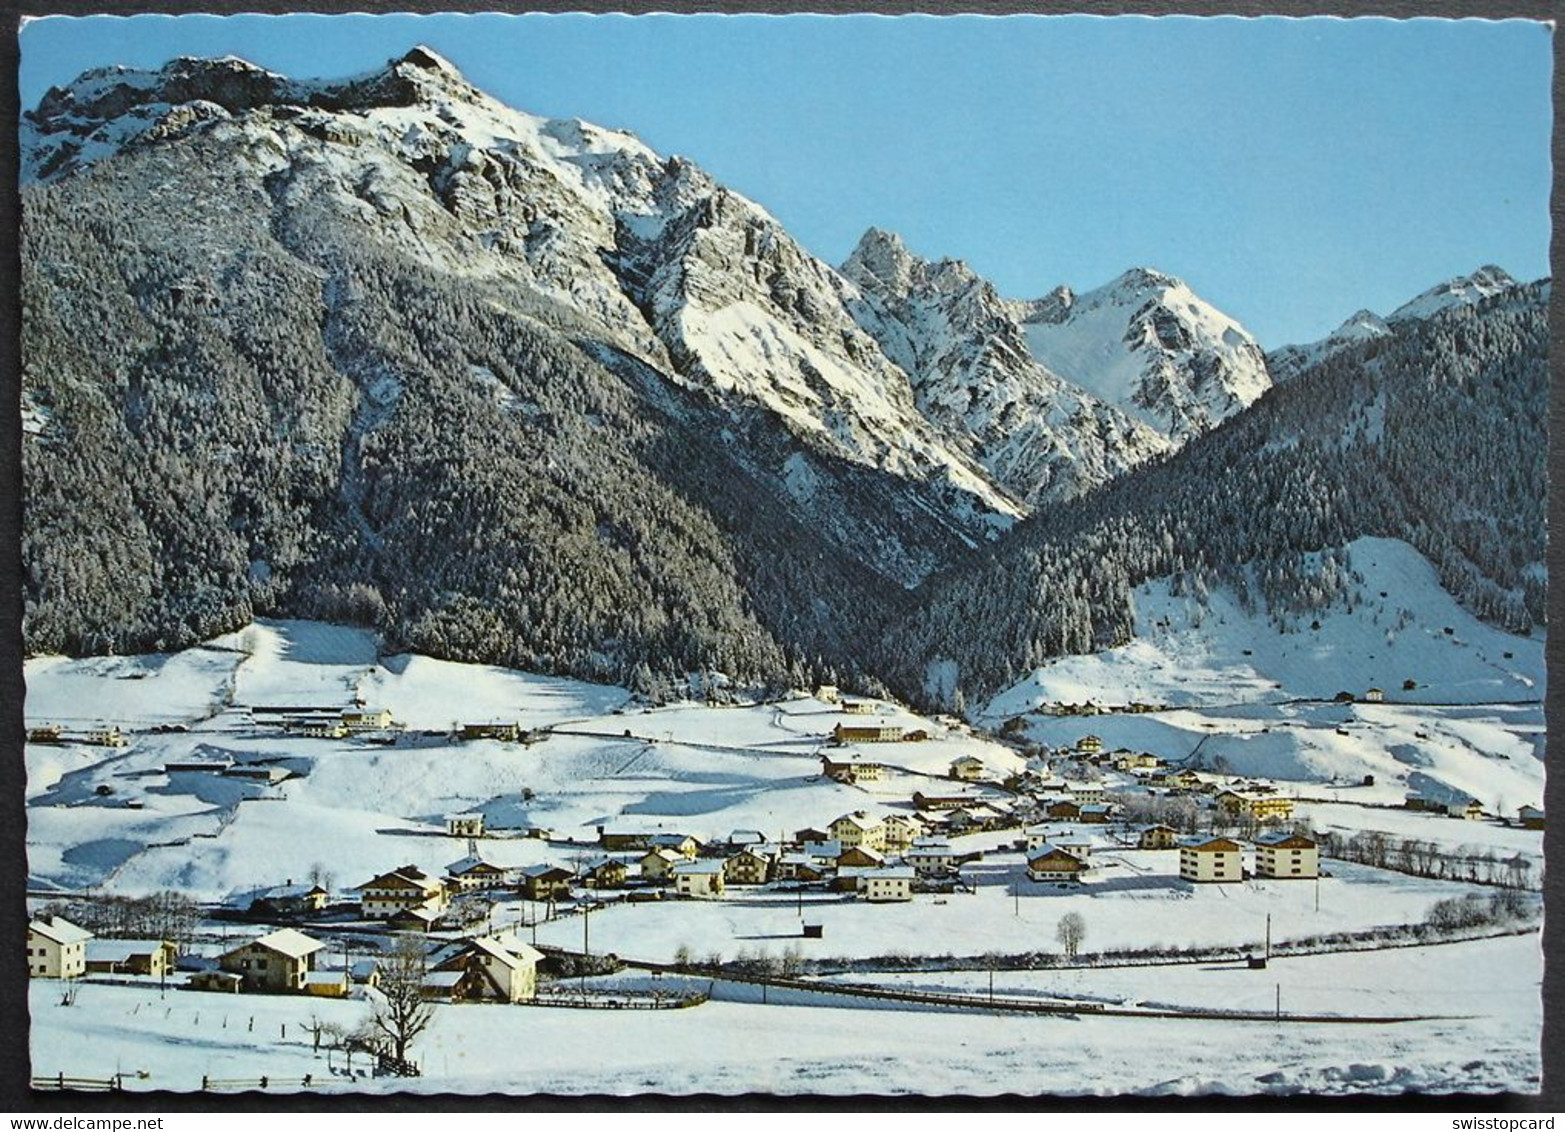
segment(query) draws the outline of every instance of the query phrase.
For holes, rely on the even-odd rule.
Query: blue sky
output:
[[[1547,274],[1551,43],[1546,27],[1528,22],[1045,17],[594,16],[574,15],[130,17],[48,18],[22,28],[22,107],[87,68],[114,63],[153,67],[178,54],[235,54],[296,77],[333,77],[370,69],[422,41],[453,60],[473,82],[516,108],[632,130],[660,152],[686,155],[767,208],[813,253],[838,264],[869,225],[898,231],[918,254],[964,259],[1011,297],[1035,296],[1062,282],[1084,291],[1138,264],[1177,274],[1271,346],[1321,337],[1361,306],[1385,313],[1433,283],[1491,262],[1527,280]]]

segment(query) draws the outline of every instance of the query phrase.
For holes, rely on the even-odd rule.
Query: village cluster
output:
[[[989,858],[1020,857],[1028,883],[1092,892],[1094,874],[1119,867],[1123,850],[1167,851],[1162,874],[1195,885],[1320,879],[1321,845],[1276,783],[1198,771],[1145,752],[1109,749],[1090,733],[1067,749],[1044,749],[1012,726],[993,737],[1024,769],[997,774],[983,758],[965,753],[950,761],[942,777],[923,772],[907,798],[886,794],[884,784],[909,772],[872,756],[876,745],[932,742],[930,733],[873,719],[881,706],[823,686],[814,697],[844,718],[818,736],[821,776],[865,793],[865,804],[814,826],[772,835],[757,829],[706,838],[681,829],[596,827],[594,838],[570,837],[545,829],[488,829],[483,812],[450,813],[431,835],[466,843],[467,851],[436,876],[413,864],[394,867],[335,893],[326,884],[285,882],[239,895],[215,915],[272,929],[202,955],[181,954],[181,940],[100,938],[60,916],[41,916],[30,925],[27,945],[30,974],[42,978],[172,978],[194,990],[348,996],[378,983],[377,955],[410,938],[420,940],[419,992],[426,1000],[527,1002],[536,996],[545,952],[520,938],[516,928],[620,902],[723,899],[735,890],[892,904],[972,890],[977,881],[970,866]],[[259,726],[306,738],[409,742],[388,709],[353,707],[250,709]],[[521,836],[546,840],[555,859],[520,867],[496,865],[484,850],[488,841]],[[281,768],[202,757],[169,761],[165,772],[287,777]],[[457,724],[445,739],[536,742],[548,737],[513,722]],[[32,742],[125,742],[116,727],[71,737],[45,726],[30,733]],[[1541,829],[1543,811],[1524,806],[1519,824]],[[1477,803],[1451,806],[1453,817],[1483,818]],[[516,909],[510,930],[495,930],[495,910]],[[1422,797],[1409,796],[1408,808],[1431,808]]]

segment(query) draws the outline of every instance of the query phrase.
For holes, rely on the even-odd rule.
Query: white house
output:
[[[885,832],[883,823],[877,819],[871,819],[861,810],[838,818],[830,824],[829,831],[833,839],[840,841],[845,848],[861,845],[874,850],[883,850],[885,846]]]
[[[84,975],[86,968],[86,942],[94,937],[92,933],[60,917],[42,918],[29,923],[27,935],[27,956],[29,977],[72,979]]]
[[[972,755],[964,755],[950,763],[950,777],[958,780],[971,782],[980,780],[984,775],[986,767],[982,760]]]
[[[905,902],[912,900],[912,884],[915,876],[914,869],[909,866],[894,866],[876,870],[861,877],[859,887],[869,902]]]
[[[447,892],[444,885],[415,866],[409,865],[378,876],[358,887],[362,913],[368,919],[386,919],[404,910],[424,910],[439,914],[447,905]]]
[[[710,899],[722,897],[725,889],[725,862],[719,859],[701,859],[693,861],[684,861],[673,865],[671,873],[676,891],[679,895]]]

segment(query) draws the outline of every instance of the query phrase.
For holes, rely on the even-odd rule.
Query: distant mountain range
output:
[[[712,668],[744,681],[913,680],[908,626],[932,625],[942,595],[1112,498],[1149,523],[1116,485],[1169,476],[1230,444],[1240,421],[1279,412],[1272,384],[1374,363],[1378,350],[1457,346],[1435,326],[1506,323],[1506,333],[1459,337],[1475,366],[1508,365],[1535,378],[1527,318],[1541,319],[1542,299],[1493,267],[1430,290],[1382,321],[1363,311],[1324,342],[1265,353],[1249,333],[1174,277],[1143,267],[1083,295],[1062,286],[1038,300],[1009,300],[960,261],[919,259],[893,234],[872,228],[840,269],[810,256],[762,207],[620,131],[530,115],[496,103],[435,53],[419,47],[381,70],[338,82],[295,81],[236,59],[177,59],[158,71],[105,68],[49,92],[22,123],[26,634],[32,652],[177,648],[267,612],[365,622],[415,650],[644,684]],[[1486,496],[1480,515],[1430,516],[1421,531],[1477,520],[1499,526],[1503,553],[1468,556],[1483,583],[1469,594],[1515,622],[1533,547]],[[1000,648],[1006,672],[1041,649],[1091,646],[1097,629]],[[1054,579],[1022,599],[1039,610],[1096,581]],[[1266,557],[1277,548],[1257,539],[1234,543],[1233,555]],[[1450,412],[1492,414],[1474,390]],[[1531,491],[1530,470],[1508,487]]]

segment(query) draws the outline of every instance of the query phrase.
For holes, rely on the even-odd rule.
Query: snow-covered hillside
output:
[[[1035,717],[1029,731],[1045,742],[1068,745],[1090,731],[1112,745],[1148,750],[1199,765],[1304,782],[1357,782],[1368,773],[1379,783],[1368,795],[1395,804],[1409,790],[1476,797],[1488,805],[1540,804],[1543,784],[1545,663],[1543,638],[1510,635],[1476,620],[1440,589],[1431,566],[1403,542],[1362,538],[1346,548],[1356,580],[1345,602],[1295,623],[1284,633],[1269,617],[1243,610],[1232,593],[1220,589],[1203,596],[1176,593],[1168,581],[1149,582],[1135,592],[1138,638],[1129,644],[1091,655],[1062,657],[990,701],[983,716],[995,722],[1052,703],[1124,706],[1136,702],[1174,708],[1149,714]],[[1371,687],[1382,689],[1383,702],[1363,702]],[[1332,703],[1339,692],[1351,693],[1355,703]]]
[[[1180,444],[1253,403],[1272,384],[1261,348],[1242,326],[1195,294],[1183,280],[1146,268],[1135,268],[1099,289],[1077,295],[1062,287],[1042,299],[1014,304],[1032,355],[1046,367],[1146,423]]]

